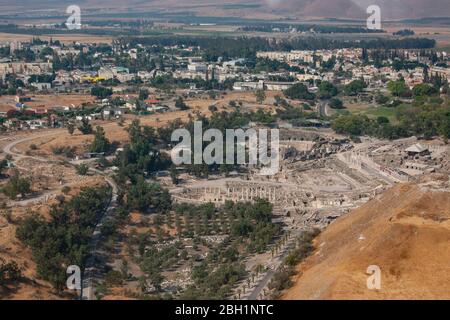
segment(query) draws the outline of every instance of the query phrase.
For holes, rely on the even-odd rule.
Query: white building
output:
[[[31,83],[31,86],[35,88],[40,91],[50,90],[51,88],[51,83]]]

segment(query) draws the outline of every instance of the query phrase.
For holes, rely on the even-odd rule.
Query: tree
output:
[[[139,94],[138,100],[139,99],[141,101],[145,100],[149,97],[149,93],[148,89],[140,89]]]
[[[355,114],[356,115],[341,116],[334,120],[332,124],[332,128],[338,133],[343,134],[348,134],[352,135],[357,136],[361,135],[367,132],[371,126],[370,125],[370,120],[367,116],[363,115]]]
[[[430,96],[431,95],[437,93],[434,87],[431,86],[425,83],[424,83],[416,85],[412,90],[412,93],[414,97]]]
[[[214,105],[210,105],[209,107],[208,105],[208,110],[212,113],[217,112],[218,110],[218,108]]]
[[[321,99],[328,99],[338,94],[338,89],[331,83],[327,81],[322,81],[319,86],[318,91],[318,97]]]
[[[395,96],[402,96],[409,91],[404,81],[405,80],[398,80],[396,81],[390,81],[387,85],[389,91]]]
[[[123,279],[127,279],[128,277],[129,267],[128,269],[128,264],[127,260],[123,259],[122,258],[121,271]]]
[[[78,164],[80,165],[76,165],[75,167],[77,174],[82,175],[83,175],[83,176],[87,174],[89,170],[89,167],[85,164]]]
[[[257,89],[255,93],[256,99],[256,101],[260,104],[262,104],[266,98],[266,95],[264,90],[260,89],[258,91]]]
[[[67,194],[66,195],[71,191],[71,188],[68,186],[64,186],[61,190],[63,194]]]
[[[6,159],[4,159],[0,161],[0,176],[4,175],[3,174],[3,172],[8,166],[8,160]]]
[[[332,98],[329,103],[330,107],[334,109],[343,109],[344,107],[342,100],[341,100],[337,98]]]
[[[75,126],[74,124],[70,122],[70,123],[67,124],[67,129],[69,134],[72,135],[73,135],[73,134],[75,130]]]
[[[31,192],[31,184],[29,179],[25,178],[21,178],[19,177],[19,173],[17,170],[10,179],[3,189],[3,193],[12,199],[16,199],[17,195],[19,195],[20,194],[23,198],[27,194]]]
[[[134,210],[139,210],[144,213],[148,212],[152,209],[165,212],[171,207],[171,199],[170,195],[167,190],[162,188],[158,183],[147,183],[143,177],[139,176],[136,181],[133,185],[129,187],[127,194],[127,205],[129,209]]]
[[[175,102],[175,107],[181,110],[186,110],[190,108],[184,103],[186,102],[184,102],[182,97],[178,97]]]
[[[113,93],[112,89],[100,86],[96,86],[91,88],[91,94],[99,99],[104,99],[112,95]]]
[[[83,118],[79,127],[78,128],[79,131],[83,133],[82,134],[86,135],[87,134],[91,134],[92,132],[92,127],[87,118]]]
[[[286,90],[284,92],[285,96],[291,99],[297,99],[312,100],[316,99],[314,93],[309,92],[308,88],[302,83],[297,83],[292,86]]]
[[[33,259],[37,266],[37,275],[43,279],[48,281],[59,291],[63,290],[67,279],[66,269],[69,264],[84,266],[89,252],[88,245],[92,236],[93,229],[101,212],[103,212],[110,196],[110,189],[105,186],[94,188],[84,188],[69,201],[51,206],[46,220],[38,214],[27,215],[20,223],[16,230],[16,237],[25,245],[31,248],[33,255]]]
[[[377,118],[377,123],[381,125],[384,124],[388,124],[390,122],[388,118],[384,116],[380,116],[378,117]]]
[[[390,101],[389,97],[386,96],[382,94],[379,94],[375,96],[375,99],[376,103],[381,105],[385,104]]]
[[[105,282],[110,286],[118,286],[122,285],[123,279],[123,274],[120,272],[115,270],[111,270],[107,272],[105,276]]]
[[[20,269],[18,265],[15,261],[13,261],[6,263],[1,257],[0,259],[0,287],[2,286],[8,281],[12,282],[17,280],[21,277],[21,273]]]
[[[173,184],[177,185],[179,181],[178,177],[178,173],[176,168],[175,166],[171,166],[170,171],[170,176]]]
[[[90,147],[90,151],[96,153],[100,153],[107,152],[109,148],[110,144],[107,138],[106,138],[104,129],[100,126],[97,126],[94,134],[94,138],[93,142]]]
[[[156,291],[160,291],[161,289],[161,284],[164,279],[159,271],[153,270],[149,274],[149,279],[154,287],[155,287]]]
[[[366,83],[362,80],[354,80],[348,84],[344,87],[344,93],[347,95],[352,96],[356,95],[361,92],[367,87]]]
[[[39,58],[42,60],[44,60],[46,56],[52,56],[54,52],[52,48],[50,47],[44,47],[39,54]]]
[[[209,95],[210,99],[215,100],[217,96],[216,92],[213,90],[209,90],[208,93],[208,97]]]

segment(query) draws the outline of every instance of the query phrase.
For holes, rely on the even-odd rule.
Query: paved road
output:
[[[318,108],[319,114],[320,116],[327,117],[329,116],[328,112],[328,108],[329,102],[328,100],[323,100],[325,101],[319,101],[319,110]]]
[[[51,195],[56,193],[56,191],[60,191],[66,186],[71,186],[69,185],[71,184],[67,183],[59,186],[57,189],[49,190],[42,192],[37,196],[35,196],[31,198],[23,199],[24,200],[15,201],[14,205],[23,206],[27,206],[27,205],[35,203],[39,201],[47,198]]]
[[[292,246],[295,240],[301,233],[305,229],[301,228],[296,230],[291,235],[289,239],[287,244],[285,245],[281,254],[273,258],[271,264],[273,268],[269,269],[253,290],[245,299],[248,300],[256,300],[259,296],[263,290],[268,284],[273,277],[277,270],[280,266],[285,258],[289,253]]]
[[[3,147],[3,151],[7,154],[12,156],[18,160],[22,159],[27,158],[42,162],[55,162],[57,161],[47,159],[45,158],[34,156],[25,155],[14,150],[14,149],[16,145],[21,143],[39,138],[58,135],[60,133],[53,132],[55,133],[47,133],[42,135],[20,138],[11,142],[5,146]],[[5,140],[9,139],[11,138],[7,138]]]
[[[94,169],[90,170],[96,173],[103,175],[105,179],[112,189],[112,195],[109,203],[107,207],[95,228],[89,245],[90,251],[89,256],[86,262],[82,279],[81,300],[95,300],[95,280],[98,276],[97,271],[99,270],[95,267],[97,258],[101,254],[99,245],[102,239],[101,228],[108,220],[112,219],[114,214],[117,203],[118,188],[113,179],[105,175],[101,171]]]
[[[267,285],[275,274],[275,271],[271,270],[269,270],[269,272],[268,270],[262,279],[261,279],[259,283],[254,289],[250,295],[245,299],[247,300],[257,300],[257,299],[261,292]]]

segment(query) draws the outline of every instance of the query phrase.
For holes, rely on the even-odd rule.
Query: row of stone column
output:
[[[231,200],[244,201],[251,201],[260,198],[266,199],[270,202],[275,202],[277,199],[277,192],[276,188],[272,187],[227,187],[225,192],[219,187],[204,187],[204,197],[217,199],[217,201]]]

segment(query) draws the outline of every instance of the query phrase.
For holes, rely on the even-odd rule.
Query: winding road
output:
[[[319,101],[318,111],[319,115],[323,117],[327,117],[329,116],[328,112],[328,108],[329,102],[328,100],[322,100],[324,101]]]

